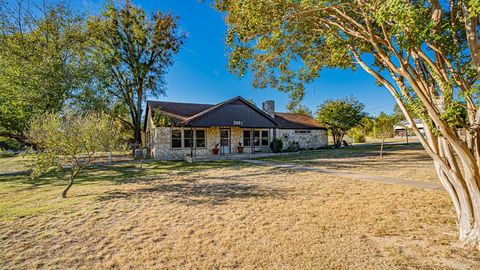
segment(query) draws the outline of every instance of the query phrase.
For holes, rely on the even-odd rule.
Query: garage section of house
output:
[[[178,160],[219,155],[223,156],[227,155],[254,154],[260,152],[270,152],[270,143],[275,138],[281,139],[285,148],[294,143],[305,149],[315,149],[325,147],[328,141],[326,129],[310,116],[292,113],[281,113],[275,112],[274,101],[264,101],[262,110],[240,96],[214,105],[206,104],[184,103],[156,101],[148,101],[145,123],[145,146],[153,157],[160,160]]]

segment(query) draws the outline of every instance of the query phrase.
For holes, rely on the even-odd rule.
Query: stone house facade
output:
[[[151,101],[147,101],[147,109],[145,123],[145,145],[152,157],[161,160],[178,160],[218,155],[252,154],[271,151],[269,145],[274,138],[282,139],[285,149],[294,143],[305,149],[315,149],[327,146],[327,130],[319,123],[308,116],[290,113],[275,113],[274,108],[274,101],[264,101],[263,111],[241,97],[237,97],[215,105]]]

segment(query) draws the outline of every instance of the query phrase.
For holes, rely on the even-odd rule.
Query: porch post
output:
[[[251,149],[251,155],[254,155],[255,150],[254,141],[254,129],[252,128],[250,133]]]
[[[193,161],[193,148],[194,138],[193,127],[191,127],[191,140],[190,145],[191,143],[190,148],[190,153],[192,161]]]

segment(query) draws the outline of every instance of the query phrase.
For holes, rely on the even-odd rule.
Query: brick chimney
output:
[[[273,118],[274,118],[275,106],[274,100],[267,100],[262,103],[262,109]]]

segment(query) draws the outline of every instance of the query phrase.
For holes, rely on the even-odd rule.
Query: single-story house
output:
[[[309,149],[315,149],[325,147],[328,141],[327,136],[327,129],[311,117],[305,115],[292,113],[281,113],[275,112],[274,100],[263,102],[263,110],[241,97],[236,97],[215,105],[206,104],[184,103],[157,101],[147,101],[144,130],[145,134],[145,146],[155,159],[168,160],[179,160],[191,157],[195,158],[215,155],[246,154],[253,154],[257,152],[270,152],[270,143],[275,137],[283,140],[284,149],[297,142],[300,148]]]

